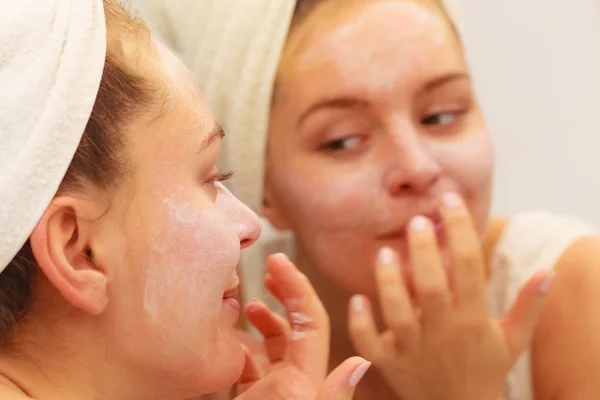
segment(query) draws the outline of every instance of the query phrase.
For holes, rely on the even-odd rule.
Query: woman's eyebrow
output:
[[[331,98],[318,102],[313,105],[307,110],[302,114],[298,121],[298,126],[302,125],[302,124],[307,118],[311,114],[323,109],[332,108],[342,109],[355,108],[364,108],[369,104],[365,101],[354,98],[348,97],[340,97],[338,98]]]
[[[211,130],[211,131],[203,141],[198,152],[199,153],[203,152],[204,150],[214,142],[219,139],[220,139],[224,138],[225,134],[224,130],[223,130],[222,126],[217,123],[216,122]]]

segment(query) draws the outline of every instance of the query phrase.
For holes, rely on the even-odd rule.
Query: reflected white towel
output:
[[[0,273],[24,244],[54,196],[66,172],[82,136],[93,107],[102,75],[106,50],[106,27],[102,0],[0,0],[0,88]]]

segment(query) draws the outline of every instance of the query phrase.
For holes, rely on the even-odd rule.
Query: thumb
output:
[[[542,271],[533,276],[521,290],[515,303],[502,323],[506,340],[515,361],[530,343],[532,339],[541,316],[550,285],[555,275],[553,270]]]
[[[353,398],[356,387],[371,365],[371,363],[360,357],[352,357],[345,361],[329,374],[322,387],[317,400],[349,400]]]

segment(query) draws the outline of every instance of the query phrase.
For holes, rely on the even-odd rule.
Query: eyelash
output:
[[[331,141],[322,145],[320,149],[330,152],[338,152],[351,150],[355,148],[360,144],[361,140],[358,136],[354,135]],[[344,143],[351,140],[356,140],[355,145],[350,147],[339,147]]]
[[[428,126],[446,126],[454,124],[458,118],[459,118],[466,112],[463,110],[458,110],[456,111],[450,111],[433,114],[426,117],[422,119],[421,124]],[[440,123],[439,120],[443,117],[449,115],[452,117],[452,121],[445,123]]]
[[[218,182],[223,182],[228,180],[233,176],[235,172],[232,170],[231,171],[225,172],[217,172],[213,175],[211,177],[207,182],[209,184],[214,185]]]

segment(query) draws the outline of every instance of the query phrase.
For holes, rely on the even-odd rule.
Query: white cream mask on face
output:
[[[223,192],[218,195],[218,207],[201,208],[174,196],[161,196],[161,202],[164,206],[167,221],[164,227],[158,228],[153,232],[151,246],[146,273],[146,286],[144,294],[144,308],[153,323],[174,327],[179,320],[198,321],[209,319],[218,319],[220,314],[223,290],[234,277],[237,264],[239,260],[240,248],[238,232],[243,219],[236,219],[242,208],[231,194],[222,188]]]

